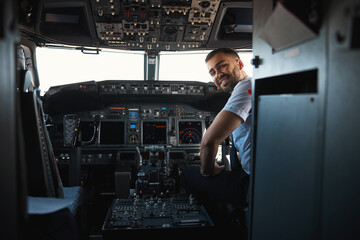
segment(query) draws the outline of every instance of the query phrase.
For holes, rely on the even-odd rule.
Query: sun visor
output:
[[[313,38],[317,36],[317,34],[301,20],[284,6],[279,2],[278,2],[272,14],[267,21],[259,36],[263,40],[268,44],[276,51],[299,43]]]

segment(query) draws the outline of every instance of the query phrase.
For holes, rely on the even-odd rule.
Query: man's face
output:
[[[211,59],[207,61],[207,67],[215,85],[220,89],[226,92],[231,93],[236,85],[241,79],[241,72],[242,64],[241,60],[236,58],[233,56],[222,53],[218,53],[211,58]]]

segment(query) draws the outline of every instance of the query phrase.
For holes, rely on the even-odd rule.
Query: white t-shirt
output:
[[[250,168],[251,146],[251,116],[250,111],[252,107],[251,98],[251,77],[247,77],[238,83],[237,84],[234,89],[226,104],[222,110],[230,111],[237,115],[241,117],[244,121],[240,126],[233,131],[233,142],[236,148],[239,152],[239,157],[241,161],[241,165],[244,170],[247,174],[250,174]]]

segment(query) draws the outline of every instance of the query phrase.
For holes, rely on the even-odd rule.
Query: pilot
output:
[[[247,195],[249,182],[250,166],[251,136],[251,79],[244,70],[244,65],[235,50],[228,48],[220,48],[214,50],[208,54],[205,60],[207,67],[215,85],[220,89],[231,94],[226,104],[216,117],[203,136],[200,147],[200,166],[189,166],[184,169],[181,175],[181,183],[184,189],[198,198],[199,202],[204,204],[206,209],[209,210],[207,206],[220,202],[233,206],[246,207],[247,203]],[[225,165],[218,165],[216,158],[218,147],[229,135],[232,135],[233,142],[230,156],[231,170],[225,169]]]

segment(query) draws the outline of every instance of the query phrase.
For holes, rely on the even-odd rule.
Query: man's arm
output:
[[[243,121],[241,117],[229,111],[223,110],[216,117],[210,126],[207,130],[201,142],[200,151],[201,173],[203,175],[208,175],[212,176],[216,175],[222,171],[223,167],[218,166],[215,161],[216,156],[219,144],[235,130]]]

